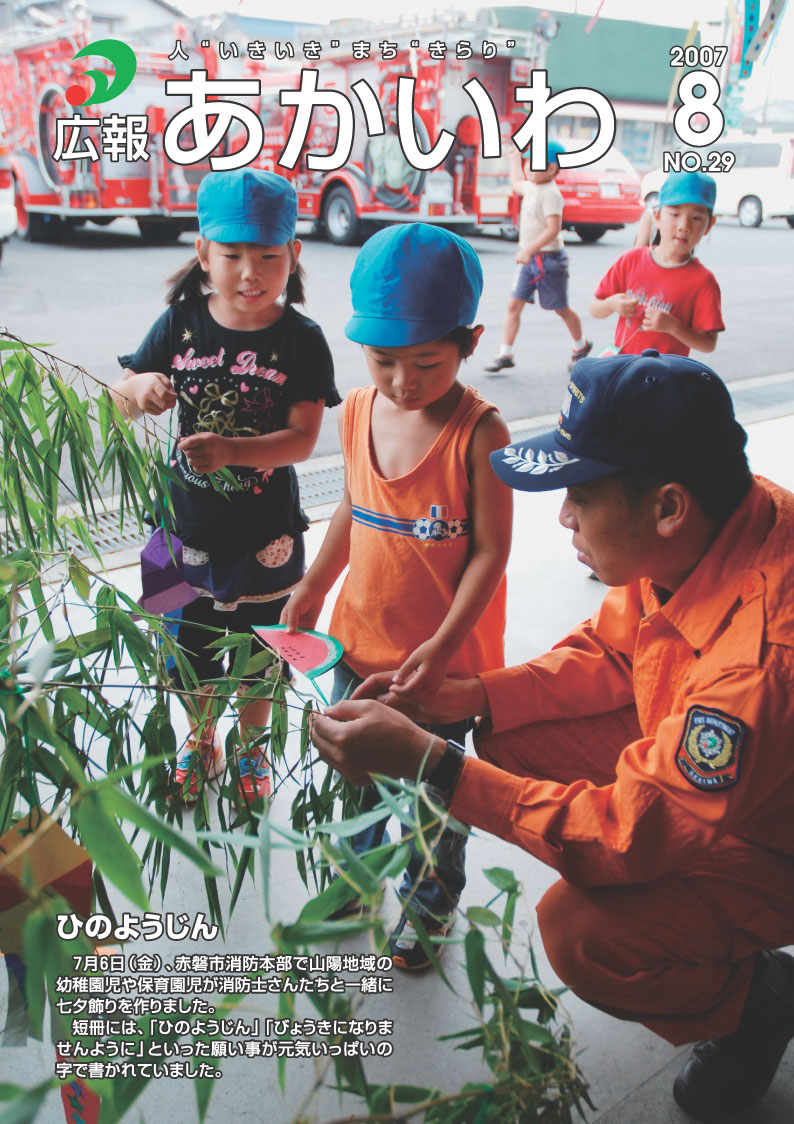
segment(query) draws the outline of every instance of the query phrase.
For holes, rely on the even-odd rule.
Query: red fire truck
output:
[[[166,158],[163,142],[164,127],[188,101],[165,95],[165,79],[187,78],[191,68],[204,67],[210,77],[256,77],[261,83],[261,96],[245,100],[261,116],[265,139],[254,165],[282,173],[294,183],[299,197],[299,218],[312,220],[333,243],[355,243],[377,224],[418,219],[470,232],[479,227],[511,227],[516,223],[519,198],[512,195],[506,157],[484,158],[481,152],[481,124],[463,83],[476,76],[491,97],[504,143],[524,119],[525,109],[515,101],[515,88],[529,82],[532,68],[544,65],[546,43],[541,33],[513,32],[486,22],[453,17],[449,21],[415,26],[344,23],[335,25],[319,61],[303,64],[319,70],[318,86],[345,94],[356,112],[354,146],[347,164],[335,171],[321,173],[307,168],[306,155],[333,152],[339,123],[334,108],[317,106],[301,156],[293,170],[278,165],[294,122],[295,108],[280,106],[279,91],[300,86],[300,71],[253,61],[241,43],[237,59],[219,65],[215,47],[189,45],[202,34],[182,27],[176,30],[192,61],[169,60],[167,52],[134,47],[139,69],[129,89],[110,103],[73,109],[65,95],[90,67],[108,70],[106,58],[72,58],[92,38],[87,25],[28,33],[7,33],[0,42],[0,111],[5,119],[15,183],[19,234],[30,240],[56,238],[65,227],[90,221],[103,225],[122,215],[134,217],[145,240],[165,244],[195,224],[195,191],[210,162],[178,165]],[[111,159],[99,148],[97,131],[84,126],[79,133],[93,137],[101,159],[55,160],[57,120],[78,113],[87,118],[146,114],[150,160]],[[403,156],[394,125],[398,77],[415,77],[414,126],[420,149],[428,151],[443,128],[454,134],[456,141],[442,167],[425,172],[411,167]],[[387,124],[386,135],[368,138],[360,105],[350,87],[363,78],[377,96]],[[243,147],[242,125],[232,126],[224,142],[225,153]],[[351,44],[369,41],[371,58],[356,58]],[[445,43],[444,57],[430,57],[429,43]],[[384,40],[394,44],[393,58],[384,58],[379,46]]]
[[[515,88],[529,82],[532,69],[544,64],[546,43],[541,35],[515,32],[480,21],[453,20],[449,22],[414,27],[352,24],[333,29],[341,46],[323,52],[318,86],[344,94],[356,111],[356,131],[351,156],[343,168],[328,173],[309,170],[305,155],[332,153],[337,133],[337,112],[330,107],[315,109],[307,142],[298,164],[291,172],[279,167],[278,160],[287,142],[294,111],[279,104],[280,90],[299,87],[301,74],[247,66],[261,81],[259,112],[265,127],[261,164],[290,177],[299,193],[299,217],[313,220],[333,243],[352,244],[375,225],[418,219],[470,233],[480,227],[503,228],[515,225],[520,199],[512,194],[507,156],[483,158],[481,124],[464,84],[475,76],[488,93],[498,117],[503,145],[525,117],[525,109],[515,101]],[[419,148],[427,152],[444,128],[457,137],[442,166],[426,172],[411,167],[402,152],[395,126],[397,83],[401,76],[415,78],[414,125]],[[387,134],[370,138],[352,85],[363,80],[376,95],[386,120]],[[350,48],[355,41],[372,43],[371,59],[356,58]],[[382,41],[396,45],[395,58],[382,59],[376,48]],[[445,43],[446,57],[430,58],[429,43]],[[458,58],[462,45],[471,44],[471,58]],[[482,56],[483,41],[496,53],[490,59]]]
[[[195,219],[195,190],[208,165],[185,169],[169,163],[163,156],[162,135],[167,115],[183,105],[164,95],[165,78],[184,76],[184,63],[170,62],[165,51],[135,49],[138,62],[137,73],[129,89],[106,106],[96,105],[75,109],[66,100],[66,91],[75,84],[84,86],[87,97],[91,84],[84,76],[89,67],[108,71],[108,60],[104,57],[72,59],[76,52],[93,41],[88,23],[82,23],[38,30],[11,30],[0,36],[0,112],[4,118],[13,171],[19,235],[28,240],[55,240],[67,225],[81,225],[88,220],[102,226],[125,214],[136,219],[143,239],[153,243],[170,243]],[[111,159],[102,150],[97,128],[80,128],[79,146],[90,136],[100,159],[56,160],[57,118],[70,118],[77,113],[92,120],[108,114],[146,114],[150,160]]]

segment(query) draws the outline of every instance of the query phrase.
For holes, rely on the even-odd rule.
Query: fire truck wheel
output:
[[[54,228],[58,222],[57,217],[28,212],[24,204],[23,197],[15,178],[15,204],[17,216],[17,227],[16,232],[18,237],[29,242],[44,241],[48,240],[48,225],[52,225],[53,229],[50,238],[54,232]],[[49,218],[50,224],[46,223]]]
[[[361,223],[357,215],[352,194],[346,186],[338,185],[329,192],[324,202],[323,211],[323,223],[328,240],[337,245],[353,245],[359,240],[361,232]]]
[[[137,217],[137,223],[142,240],[148,245],[171,245],[177,241],[183,229],[181,223],[170,220],[164,220],[142,217]]]

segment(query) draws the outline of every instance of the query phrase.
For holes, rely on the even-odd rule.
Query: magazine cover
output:
[[[789,570],[794,522],[790,322],[794,306],[794,19],[785,0],[671,0],[661,8],[614,0],[461,8],[299,0],[287,10],[234,0],[0,2],[0,1124],[250,1120],[278,1124],[381,1121],[462,1124],[523,1121],[749,1120],[783,1124],[794,1111],[794,956],[792,861],[794,674]]]

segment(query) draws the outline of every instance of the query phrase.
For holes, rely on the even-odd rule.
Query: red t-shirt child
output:
[[[632,318],[619,317],[615,334],[615,346],[624,353],[640,354],[645,348],[655,348],[661,353],[689,355],[691,349],[669,333],[640,330],[646,308],[660,308],[694,329],[705,331],[723,331],[725,326],[722,319],[720,290],[714,275],[695,258],[681,265],[669,267],[660,266],[654,259],[650,247],[638,247],[621,256],[602,279],[595,292],[596,299],[604,299],[617,293],[624,293],[640,302]]]

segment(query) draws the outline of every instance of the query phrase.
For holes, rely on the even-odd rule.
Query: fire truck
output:
[[[449,21],[415,26],[353,23],[334,25],[334,35],[340,46],[323,51],[318,87],[345,95],[354,109],[356,126],[350,158],[342,168],[329,172],[311,171],[305,159],[309,152],[319,155],[333,152],[337,134],[337,112],[329,106],[315,109],[307,142],[295,169],[288,171],[277,164],[289,136],[293,112],[280,104],[280,91],[300,86],[300,74],[248,66],[261,82],[259,113],[266,128],[261,165],[288,176],[297,188],[300,218],[312,220],[332,243],[353,244],[377,225],[414,219],[444,225],[468,234],[481,227],[512,228],[516,224],[520,199],[512,194],[506,144],[527,113],[515,99],[516,87],[529,83],[532,69],[544,66],[546,42],[541,33],[514,32],[483,21],[451,17]],[[397,80],[402,76],[415,78],[414,129],[419,148],[427,153],[443,129],[455,135],[455,142],[442,166],[426,172],[412,167],[404,156],[396,127]],[[504,157],[482,156],[482,125],[463,84],[476,76],[488,93],[499,120]],[[386,134],[368,138],[362,109],[352,87],[363,80],[375,94],[385,118]],[[351,52],[352,42],[372,43],[372,58],[362,59]],[[382,59],[375,48],[384,41],[394,46],[394,58]],[[445,44],[445,57],[430,57],[429,44]],[[473,48],[471,58],[459,57],[461,45]],[[486,42],[494,57],[484,57],[482,43]]]
[[[68,89],[82,84],[87,98],[91,84],[84,76],[89,67],[109,72],[107,58],[87,56],[74,60],[73,55],[93,40],[87,20],[43,29],[13,29],[0,35],[0,112],[4,118],[14,180],[18,234],[26,240],[55,240],[67,228],[90,221],[103,226],[124,215],[136,218],[143,240],[161,245],[176,240],[182,231],[195,223],[195,192],[202,176],[210,169],[208,164],[193,168],[174,165],[164,157],[162,139],[167,116],[185,104],[164,96],[165,79],[184,76],[184,64],[169,60],[165,51],[135,48],[138,65],[135,78],[128,90],[108,104],[75,108],[65,100]],[[100,159],[56,160],[57,120],[75,116],[103,120],[107,114],[147,115],[149,160],[132,160],[107,156],[100,146],[100,132],[95,128],[66,129],[66,135],[77,131],[76,146],[84,146],[90,136]]]
[[[290,170],[279,163],[292,129],[296,108],[279,104],[281,90],[299,88],[300,72],[294,65],[263,64],[247,56],[244,43],[230,63],[220,63],[214,44],[201,46],[200,24],[175,28],[190,61],[169,58],[167,51],[134,46],[139,68],[129,89],[107,104],[73,108],[66,95],[91,66],[109,72],[106,58],[73,58],[92,38],[88,23],[30,32],[7,32],[0,40],[0,111],[5,119],[16,191],[18,231],[27,240],[55,239],[67,227],[90,221],[104,226],[120,216],[135,217],[144,240],[164,245],[195,226],[197,186],[210,169],[209,158],[189,165],[169,161],[164,148],[165,125],[188,101],[165,94],[165,80],[187,78],[192,67],[206,68],[209,78],[258,78],[260,95],[242,99],[260,116],[265,134],[261,150],[252,165],[283,174],[297,188],[300,218],[310,220],[335,244],[353,244],[380,224],[418,219],[469,233],[481,227],[513,228],[520,200],[512,194],[507,157],[483,157],[481,124],[463,83],[476,76],[488,93],[498,117],[503,148],[527,111],[515,100],[516,87],[529,83],[532,68],[544,66],[546,42],[541,32],[511,31],[488,22],[451,16],[432,24],[369,24],[343,21],[331,27],[319,61],[303,63],[319,71],[318,88],[343,93],[355,110],[354,146],[344,167],[323,173],[308,168],[307,155],[334,152],[338,126],[337,112],[329,105],[317,105],[298,163]],[[57,120],[77,114],[104,122],[108,115],[146,114],[149,160],[112,158],[99,148],[97,128],[80,127],[80,143],[91,135],[101,158],[55,160]],[[443,128],[455,135],[455,142],[442,166],[425,172],[412,167],[403,154],[396,128],[397,81],[402,75],[415,78],[414,126],[419,148],[428,152]],[[368,138],[362,110],[351,86],[364,79],[381,105],[387,132]],[[240,149],[246,140],[240,122],[231,127],[221,149],[226,154]],[[353,43],[370,43],[369,59],[353,51]],[[384,41],[392,44],[388,59],[378,46]],[[189,128],[179,136],[183,148]]]

